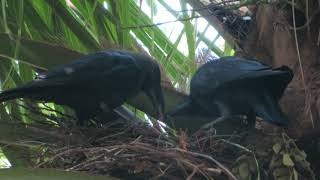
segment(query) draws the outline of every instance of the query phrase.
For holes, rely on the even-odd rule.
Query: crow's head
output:
[[[139,58],[139,62],[143,69],[145,77],[142,89],[150,99],[153,105],[157,110],[159,117],[159,118],[162,122],[164,119],[164,110],[165,108],[161,85],[161,77],[160,68],[156,61],[151,58],[151,57],[144,55],[139,55],[139,56],[135,58]]]
[[[157,62],[151,57],[147,55],[145,55],[141,53],[136,53],[125,51],[112,51],[114,52],[131,59],[136,62],[139,67],[141,70],[140,78],[142,78],[136,81],[139,85],[141,91],[142,90],[150,99],[154,108],[157,110],[159,118],[162,122],[164,119],[164,110],[165,108],[161,85],[161,79],[160,68]]]

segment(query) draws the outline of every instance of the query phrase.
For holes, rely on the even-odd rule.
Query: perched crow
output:
[[[278,102],[287,86],[293,77],[293,73],[288,67],[284,66],[274,69],[255,60],[248,60],[235,57],[225,57],[218,60],[210,61],[200,67],[192,78],[190,86],[190,94],[187,100],[168,113],[169,116],[182,115],[192,115],[209,116],[218,118],[209,125],[220,122],[234,115],[247,115],[248,123],[253,125],[257,115],[266,121],[278,125],[287,125],[288,121],[286,117],[282,112]]]
[[[40,75],[33,81],[25,85],[4,91],[0,95],[0,102],[18,98],[26,98],[48,102],[53,102],[57,104],[66,105],[74,109],[79,121],[78,124],[83,125],[88,120],[104,110],[110,112],[121,105],[130,98],[136,95],[141,91],[145,92],[158,112],[161,120],[164,112],[164,101],[160,84],[160,70],[158,65],[153,59],[148,56],[124,51],[119,51],[115,50],[95,53],[87,55],[80,59],[54,68],[45,73]]]

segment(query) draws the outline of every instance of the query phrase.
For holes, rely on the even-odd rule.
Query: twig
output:
[[[308,27],[311,22],[318,13],[320,13],[320,7],[315,11],[314,12],[309,18],[308,17],[306,23],[303,25],[299,27],[296,27],[295,22],[295,16],[293,12],[293,21],[294,19],[293,25],[294,23],[293,27],[289,25],[289,29],[294,30],[300,30],[305,28]],[[292,8],[294,8],[293,5]],[[295,11],[294,9],[293,11]]]
[[[63,155],[72,153],[73,152],[83,152],[91,148],[85,148],[77,147],[79,148],[69,149],[65,151],[55,155],[47,160],[42,162],[43,163],[40,163],[34,167],[38,168],[51,161],[52,161],[57,158]]]
[[[307,107],[311,108],[311,105],[309,95],[310,93],[308,87],[306,85],[304,74],[303,68],[302,66],[302,62],[300,54],[300,50],[298,42],[296,26],[295,11],[294,6],[292,6],[293,23],[295,42],[297,54],[299,62],[299,66],[300,68],[302,81],[305,92],[306,104]],[[313,128],[315,128],[313,116],[310,108],[310,118],[312,125]],[[294,4],[294,1],[296,0],[292,0],[292,4]]]
[[[199,169],[195,167],[192,172],[186,179],[187,180],[191,180],[194,175],[195,175],[198,170]]]
[[[83,164],[83,167],[82,165],[81,169],[85,169],[87,167],[98,164],[109,163],[105,160],[100,160],[102,161],[97,161],[91,162],[87,164]],[[78,170],[80,170],[79,168]]]
[[[31,66],[31,67],[35,67],[34,68],[47,71],[47,69],[43,67],[38,66],[34,64],[32,64],[26,61],[24,61],[20,59],[18,61]],[[0,58],[1,57],[11,60],[14,58],[3,54],[0,54]],[[17,60],[16,58],[15,60]]]
[[[80,168],[80,167],[90,163],[91,162],[92,162],[100,158],[106,156],[103,154],[96,156],[91,159],[85,161],[69,168],[65,170],[67,170],[68,171]]]
[[[221,169],[213,168],[206,168],[206,170],[212,172],[216,174],[221,174],[222,172],[222,170]]]
[[[227,140],[221,139],[221,141],[223,141],[234,146],[246,151],[252,154],[253,158],[254,158],[257,169],[257,180],[261,180],[260,179],[261,174],[260,176],[260,170],[258,161],[254,152],[247,148],[239,144],[236,144],[231,142]]]
[[[210,179],[207,174],[202,171],[199,167],[203,165],[198,165],[198,166],[193,164],[193,163],[190,162],[186,160],[182,159],[178,161],[180,161],[181,162],[192,168],[193,168],[193,172],[187,177],[188,180],[192,178],[196,173],[196,172],[200,172],[205,178],[206,176],[206,179]]]
[[[172,167],[172,164],[168,165],[164,170],[161,170],[159,167],[159,169],[161,173],[158,175],[150,179],[158,179],[163,176],[164,176],[167,171]]]
[[[34,146],[42,146],[46,143],[40,143],[37,145],[33,145],[29,144],[24,141],[18,142],[12,142],[1,140],[0,139],[0,144],[4,144],[6,145],[1,148],[3,148],[9,146],[17,146],[30,148],[34,148]]]
[[[200,16],[198,15],[187,18],[183,18],[169,21],[159,22],[161,23],[149,24],[144,25],[132,26],[122,27],[120,28],[124,30],[133,29],[148,28],[162,25],[170,23],[181,22],[185,21],[189,21],[193,19],[199,18],[212,16],[211,13],[210,15],[204,16]]]
[[[103,137],[96,140],[97,142],[104,141],[107,139],[118,136],[125,134],[130,128],[129,126],[128,129],[127,127],[124,131],[120,131],[119,133],[112,134],[108,136]]]
[[[237,180],[237,178],[224,166],[219,162],[210,156],[208,155],[198,153],[184,150],[179,148],[173,148],[176,150],[184,153],[191,154],[191,155],[201,157],[209,160],[213,162],[219,167],[220,167],[222,171],[224,171],[225,174],[229,176],[229,178],[234,179],[232,180]]]

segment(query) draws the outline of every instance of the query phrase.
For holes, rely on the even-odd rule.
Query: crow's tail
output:
[[[0,96],[0,102],[2,102],[18,98],[22,98],[26,95],[26,91],[25,93],[21,88],[15,88],[7,90],[6,90],[1,93]]]
[[[50,95],[48,90],[50,90],[50,87],[46,87],[43,83],[31,82],[27,84],[22,86],[6,90],[0,93],[0,102],[2,102],[18,98],[27,98],[41,100],[46,100]]]

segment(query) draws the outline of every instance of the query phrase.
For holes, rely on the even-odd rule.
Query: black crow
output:
[[[190,86],[190,94],[187,100],[168,113],[169,116],[182,115],[191,115],[210,116],[216,118],[209,126],[235,115],[246,115],[249,124],[253,125],[257,116],[273,124],[287,126],[288,120],[281,110],[278,102],[287,86],[293,77],[293,73],[288,67],[284,66],[274,69],[255,60],[250,60],[234,57],[224,57],[217,60],[210,61],[199,68],[192,78]]]
[[[74,109],[77,116],[79,125],[84,125],[85,121],[89,120],[102,111],[110,112],[121,105],[130,98],[136,95],[141,91],[145,92],[158,112],[161,120],[163,118],[164,108],[164,101],[160,83],[161,74],[158,64],[149,56],[125,51],[114,50],[112,51],[99,52],[87,55],[77,60],[54,68],[45,73],[41,74],[34,80],[22,86],[3,91],[0,95],[0,102],[18,98],[26,98],[48,102],[53,102],[62,105],[66,105]]]

